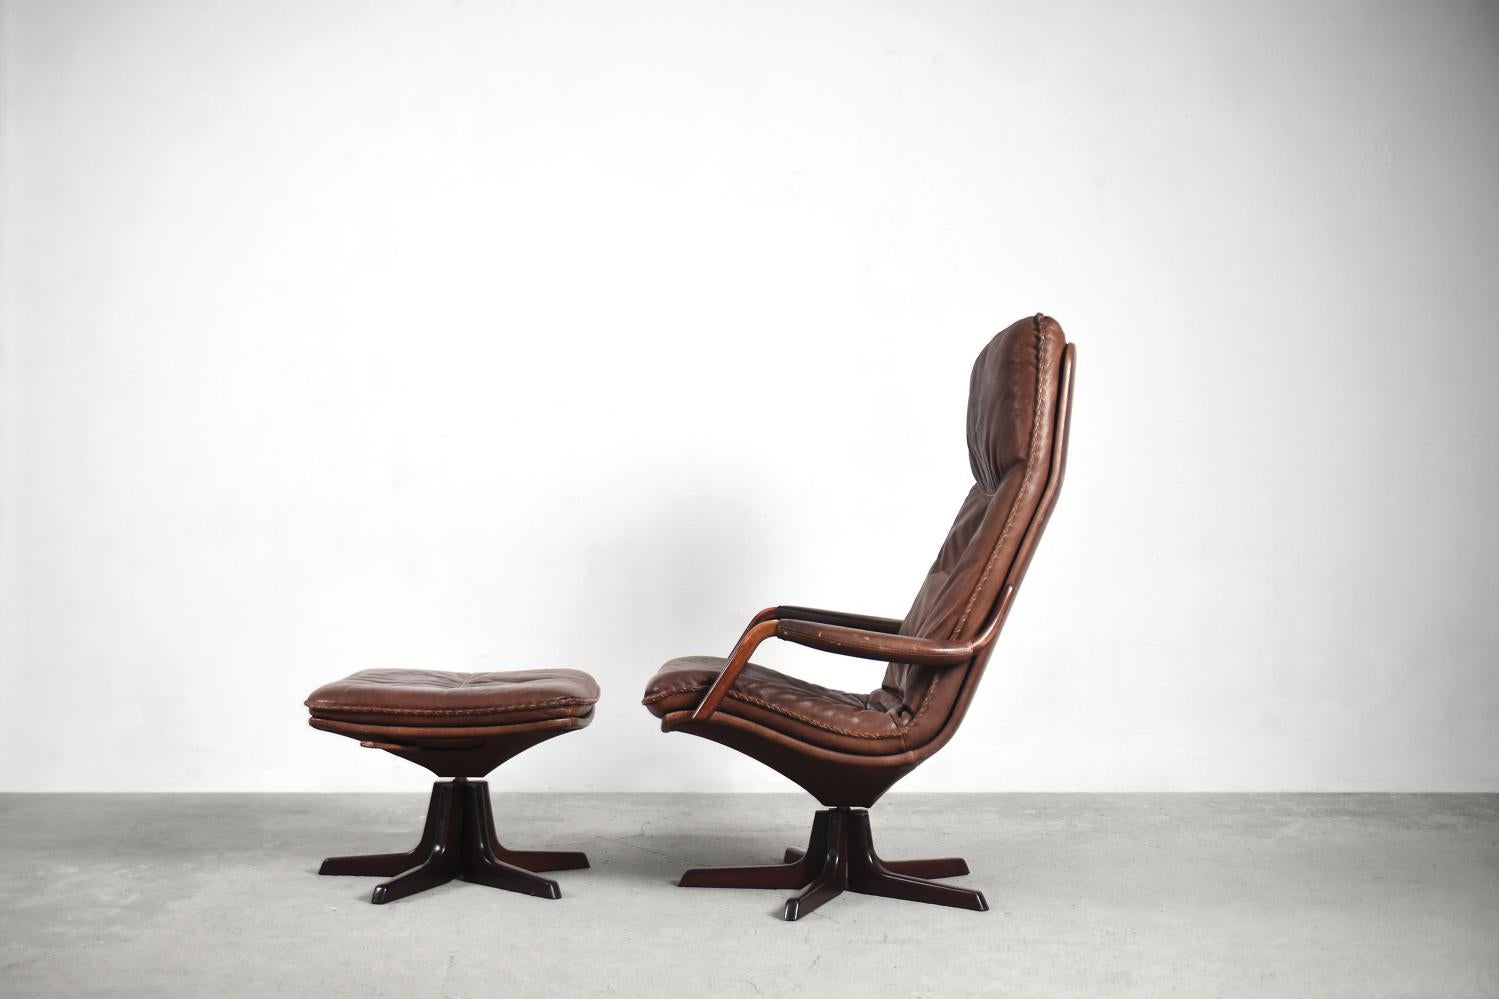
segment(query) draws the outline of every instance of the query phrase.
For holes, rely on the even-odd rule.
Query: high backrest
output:
[[[968,641],[981,634],[999,607],[1001,595],[1008,586],[1018,586],[1059,484],[1062,450],[1065,446],[1065,374],[1070,372],[1071,353],[1059,324],[1039,314],[1016,323],[995,336],[978,356],[972,371],[967,416],[968,451],[974,482],[902,625],[900,634],[943,640]],[[964,664],[938,668],[891,662],[882,684],[907,730],[907,745],[914,749],[935,738],[956,721],[985,664],[991,645]],[[1056,483],[1048,490],[1055,459]]]

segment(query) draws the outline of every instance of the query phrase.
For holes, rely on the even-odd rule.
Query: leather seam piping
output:
[[[1042,348],[1042,330],[1039,314],[1033,321],[1035,332],[1034,343],[1037,369],[1029,454],[1024,478],[1007,515],[1006,522],[964,611],[949,637],[954,639],[964,626],[1004,544],[1013,528],[1021,501],[1033,479],[1039,459],[1040,426],[1043,380],[1045,372],[1045,358]]]
[[[557,698],[548,701],[509,706],[443,709],[407,708],[397,708],[321,703],[307,705],[313,712],[324,711],[334,711],[364,714],[413,715],[443,716],[452,715],[478,715],[525,711],[549,707],[593,705],[595,701],[572,698]]]

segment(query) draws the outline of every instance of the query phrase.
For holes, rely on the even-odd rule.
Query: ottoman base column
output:
[[[434,783],[423,834],[417,846],[410,852],[327,858],[322,864],[318,874],[393,877],[373,890],[372,903],[384,904],[445,883],[456,878],[543,898],[561,898],[557,882],[539,876],[534,872],[588,868],[588,860],[582,852],[538,851],[510,851],[500,844],[495,829],[487,782],[459,779]]]

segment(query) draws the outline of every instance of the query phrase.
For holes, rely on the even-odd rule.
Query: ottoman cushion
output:
[[[444,728],[489,728],[565,718],[588,719],[600,694],[596,682],[585,672],[563,668],[473,673],[394,668],[363,670],[317,689],[305,700],[313,719],[407,729]]]

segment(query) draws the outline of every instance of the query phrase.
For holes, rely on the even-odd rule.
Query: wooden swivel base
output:
[[[970,869],[962,858],[898,861],[883,861],[874,851],[867,809],[836,808],[817,812],[807,850],[787,849],[784,864],[731,868],[699,868],[686,871],[678,882],[680,887],[756,888],[805,889],[785,902],[784,917],[789,922],[800,918],[845,891],[986,911],[988,907],[982,892],[926,880],[967,875]]]
[[[371,900],[374,904],[384,904],[445,883],[456,878],[537,897],[557,899],[561,894],[557,883],[533,872],[589,868],[587,857],[582,852],[511,851],[497,841],[487,782],[461,779],[435,782],[420,844],[407,853],[338,857],[324,859],[318,874],[393,877],[391,881],[375,886]]]

